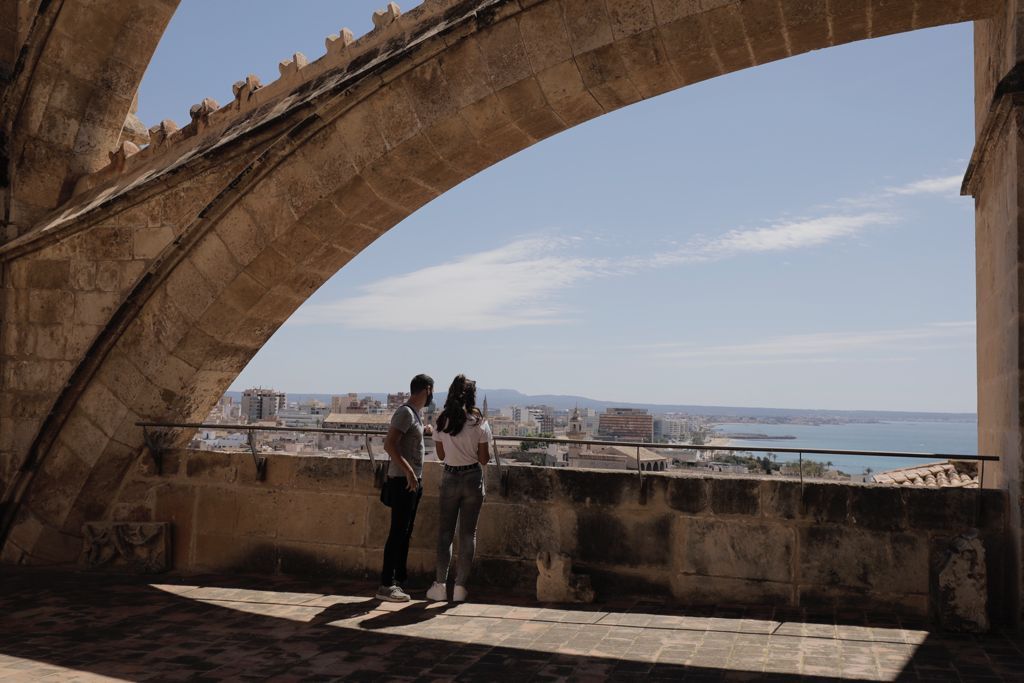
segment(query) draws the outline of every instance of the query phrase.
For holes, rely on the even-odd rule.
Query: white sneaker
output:
[[[447,601],[447,590],[446,585],[435,581],[426,593],[426,599],[434,601]]]
[[[455,585],[453,592],[453,602],[462,602],[466,601],[468,594],[466,588],[460,585]]]
[[[380,600],[390,602],[408,602],[411,600],[410,596],[406,593],[397,585],[387,586],[381,585],[375,597]]]

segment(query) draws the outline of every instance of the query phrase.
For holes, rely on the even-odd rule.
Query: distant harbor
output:
[[[977,423],[962,421],[894,421],[888,422],[809,425],[789,424],[756,424],[757,434],[750,434],[751,423],[719,423],[714,426],[713,436],[728,440],[728,447],[741,451],[745,448],[766,448],[765,440],[785,440],[785,448],[793,448],[912,452],[936,454],[934,461],[945,460],[950,455],[964,455],[977,454]],[[880,457],[825,454],[808,454],[803,458],[831,463],[835,469],[853,475],[863,474],[867,471],[877,472],[928,463],[934,460],[884,456]],[[781,462],[796,460],[798,454],[780,453],[775,458]],[[1001,455],[997,453],[985,453],[989,455]]]

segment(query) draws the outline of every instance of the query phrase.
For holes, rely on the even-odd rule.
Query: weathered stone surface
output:
[[[32,247],[17,255],[0,247],[5,279],[1,357],[6,412],[21,411],[0,428],[1,455],[20,462],[49,410],[69,417],[43,462],[74,446],[80,470],[44,466],[22,503],[50,514],[47,530],[26,537],[46,540],[51,554],[79,530],[77,515],[107,506],[123,456],[101,458],[86,423],[123,449],[143,448],[134,416],[173,420],[201,418],[238,371],[309,294],[351,258],[416,208],[472,175],[558,131],[639,99],[745,66],[860,38],[923,26],[993,16],[993,0],[778,2],[757,0],[643,1],[523,0],[478,13],[475,2],[430,3],[404,17],[393,4],[376,16],[374,32],[357,41],[343,32],[318,63],[292,57],[279,82],[262,87],[252,78],[236,87],[234,106],[202,101],[184,131],[168,121],[152,129],[148,149],[119,148],[104,172],[95,173],[115,148],[145,64],[176,2],[125,3],[69,3],[24,54],[43,56],[23,70],[25,98],[10,98],[11,185],[1,237],[24,234]],[[907,517],[887,495],[808,485],[796,509],[791,486],[693,480],[650,485],[619,475],[514,472],[507,480],[510,505],[539,501],[587,512],[574,522],[589,536],[604,517],[658,540],[669,517],[710,515],[775,521],[802,532],[811,524],[854,525],[867,533],[911,528],[926,534],[976,521],[959,498],[941,510],[908,499]],[[1019,463],[1020,425],[1010,399],[1019,393],[1016,308],[1016,153],[995,150],[979,205],[979,364],[981,443]],[[987,108],[994,86],[1012,67],[1020,51],[1006,48],[1018,33],[989,22],[979,32],[979,53],[996,55],[979,68],[979,101]],[[189,458],[182,478],[198,489],[255,487],[249,467],[201,472]],[[671,553],[633,540],[610,549],[619,560],[664,565]],[[328,494],[326,482],[286,467],[272,485],[288,489],[301,478],[311,492]],[[234,537],[241,518],[221,510],[232,522],[214,520],[206,539]],[[1019,490],[1019,473],[1011,465],[995,476],[1002,487]],[[254,546],[232,557],[281,558],[281,552]],[[429,525],[417,530],[418,553],[429,560]],[[366,529],[379,530],[380,516],[370,504],[364,512]],[[208,521],[211,491],[203,490],[196,516]],[[537,536],[501,551],[532,552]],[[345,485],[357,491],[366,477],[357,469]],[[430,33],[441,16],[452,25],[437,35]],[[594,543],[584,550],[596,559],[600,548]],[[300,551],[315,540],[294,539]],[[1012,522],[1020,516],[981,515]]]
[[[588,576],[575,575],[572,571],[572,561],[569,555],[545,551],[538,554],[536,563],[538,572],[536,587],[536,596],[538,601],[543,602],[568,603],[588,603],[593,602],[595,595]]]
[[[677,519],[674,568],[687,574],[788,583],[794,581],[795,530],[778,523],[744,523],[705,518]]]
[[[671,536],[672,518],[667,515],[653,517],[649,514],[641,513],[631,514],[609,509],[594,508],[577,510],[577,549],[575,557],[581,561],[590,564],[616,564],[628,566],[653,565],[665,565],[671,556],[669,540]]]
[[[897,594],[927,594],[929,567],[928,541],[920,536],[904,533],[873,533],[857,529],[828,526],[813,526],[801,530],[799,542],[799,580],[801,585],[816,585]]]
[[[936,598],[939,622],[946,630],[985,634],[989,630],[987,574],[986,556],[983,544],[976,530],[953,539],[940,561],[937,574],[937,593]]]
[[[89,569],[115,569],[137,571],[143,573],[157,573],[166,571],[169,567],[171,536],[169,523],[105,522],[92,522],[84,525],[82,532],[84,538],[81,564]]]

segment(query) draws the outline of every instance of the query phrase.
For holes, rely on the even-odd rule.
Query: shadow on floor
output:
[[[983,638],[936,636],[898,619],[854,614],[808,614],[795,610],[732,608],[683,609],[677,606],[622,600],[614,605],[540,606],[521,598],[490,602],[486,594],[475,596],[472,604],[425,603],[385,604],[371,597],[374,585],[346,581],[326,586],[304,581],[218,576],[149,579],[6,569],[0,571],[0,680],[36,680],[85,672],[131,680],[216,680],[246,677],[287,680],[540,680],[795,680],[1020,680],[1024,671],[1021,636],[1004,632]]]

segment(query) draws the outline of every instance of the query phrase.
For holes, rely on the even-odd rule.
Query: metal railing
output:
[[[715,445],[669,444],[647,442],[633,442],[543,437],[491,436],[496,467],[502,467],[497,447],[497,441],[563,445],[597,445],[636,449],[636,474],[643,476],[641,449],[728,452],[788,453],[798,455],[799,480],[803,485],[804,455],[843,455],[896,458],[957,460],[979,463],[979,489],[984,487],[984,467],[986,462],[1000,461],[998,456],[973,454],[953,454],[895,451],[776,447],[739,447]],[[362,435],[372,466],[377,465],[369,437],[386,435],[386,430],[263,426],[238,424],[136,422],[136,426],[143,427],[145,442],[160,472],[162,451],[166,449],[167,438],[156,436],[150,429],[206,429],[247,433],[247,442],[257,470],[257,479],[264,480],[267,459],[260,455],[255,442],[254,432],[278,432]]]

